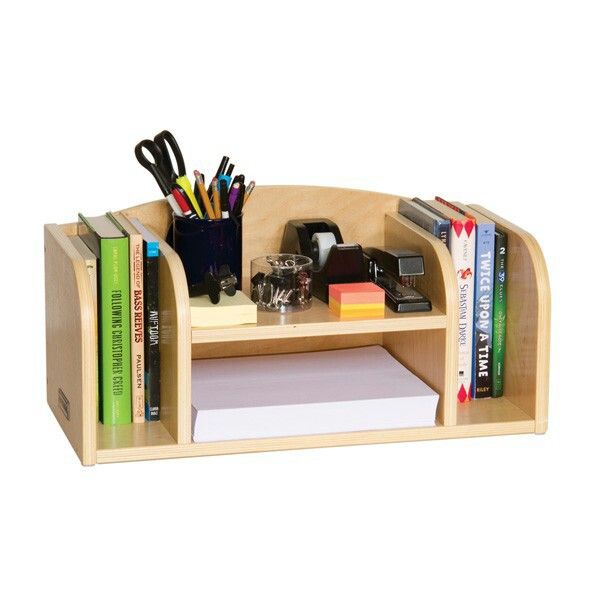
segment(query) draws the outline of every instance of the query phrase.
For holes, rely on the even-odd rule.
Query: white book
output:
[[[439,395],[402,365],[381,346],[292,354],[192,360],[192,434],[194,442],[201,442],[401,428],[434,426]]]
[[[457,399],[459,403],[469,402],[472,397],[473,336],[473,325],[475,282],[476,226],[475,219],[461,214],[440,201],[431,201],[431,206],[451,219],[450,236],[450,251],[457,278],[458,290],[458,309],[459,313],[458,326],[458,380]]]

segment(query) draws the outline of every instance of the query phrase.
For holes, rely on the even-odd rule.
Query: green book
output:
[[[495,270],[493,316],[492,351],[492,397],[501,397],[504,392],[504,381],[506,334],[507,279],[507,258],[508,242],[506,233],[496,229],[495,234]]]
[[[78,235],[98,258],[98,334],[100,401],[99,418],[106,425],[124,424],[132,422],[131,369],[130,307],[129,270],[129,239],[104,215],[97,217],[85,217],[79,214]]]

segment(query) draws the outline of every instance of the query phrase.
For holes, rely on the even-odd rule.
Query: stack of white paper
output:
[[[192,432],[194,442],[274,437],[337,432],[433,426],[439,396],[379,345],[360,348],[315,352],[234,358],[194,360],[192,364]]]

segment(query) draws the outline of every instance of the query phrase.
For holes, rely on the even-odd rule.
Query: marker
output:
[[[187,176],[183,175],[176,179],[176,184],[183,190],[188,201],[193,209],[196,213],[199,218],[203,218],[203,214],[197,201],[194,195],[191,184]]]
[[[183,216],[190,218],[198,218],[198,216],[191,211],[189,206],[184,196],[178,188],[173,188],[172,192],[171,192],[176,201],[180,208],[183,213]]]
[[[196,184],[200,197],[202,201],[207,215],[209,219],[215,219],[215,214],[211,204],[203,182],[202,177],[199,171],[195,170],[194,173]]]
[[[229,196],[228,202],[231,213],[235,215],[235,210],[236,202],[238,198],[240,190],[240,184],[241,183],[237,182],[232,185]]]
[[[229,162],[229,157],[225,156],[223,156],[216,173],[214,177],[218,179],[220,175],[224,173],[227,166],[228,160]],[[214,192],[212,184],[211,183],[211,187],[208,191],[209,197],[211,199]]]
[[[226,175],[230,177],[231,177],[232,174],[235,166],[232,162],[227,169]]]
[[[233,213],[235,217],[240,217],[242,214],[242,209],[244,201],[246,191],[246,187],[244,183],[239,183],[240,186],[236,202]]]
[[[184,214],[173,195],[173,194],[170,193],[166,195],[166,199],[173,211],[176,215],[181,217],[185,215]]]
[[[219,178],[219,187],[218,191],[221,209],[222,217],[225,218],[229,218],[229,211],[230,209],[228,201],[228,186],[226,180],[223,178]]]

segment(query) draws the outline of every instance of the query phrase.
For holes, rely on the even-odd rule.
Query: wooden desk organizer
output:
[[[247,292],[250,259],[278,250],[285,223],[292,218],[329,218],[338,224],[345,239],[369,246],[385,245],[417,250],[425,256],[426,275],[419,279],[421,291],[432,300],[433,310],[428,313],[397,314],[387,309],[383,319],[340,321],[317,299],[310,310],[285,316],[259,312],[259,324],[206,330],[191,329],[186,280],[180,259],[166,243],[161,244],[160,275],[161,422],[108,426],[97,423],[96,394],[97,362],[97,336],[93,295],[85,264],[66,236],[76,234],[76,224],[45,225],[47,402],[83,464],[195,456],[245,452],[522,433],[545,433],[547,426],[550,296],[548,277],[541,249],[530,234],[479,206],[472,206],[495,221],[508,235],[508,302],[505,397],[497,399],[483,399],[458,406],[455,398],[457,366],[456,336],[458,319],[457,284],[450,256],[442,242],[396,213],[398,196],[364,191],[304,186],[257,187],[245,211],[243,237],[243,284]],[[191,443],[191,359],[346,348],[380,344],[440,394],[436,427],[312,435],[204,443]],[[164,199],[121,211],[136,217],[164,239],[170,222],[170,210]]]

